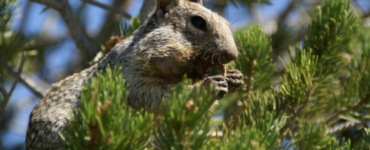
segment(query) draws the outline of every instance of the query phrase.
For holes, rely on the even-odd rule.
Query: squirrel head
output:
[[[209,68],[222,65],[223,66],[233,60],[238,56],[237,48],[234,41],[230,26],[227,20],[217,14],[202,6],[202,0],[185,1],[175,0],[157,0],[157,4],[156,8],[145,22],[139,34],[146,35],[136,44],[137,58],[143,58],[141,64],[154,75],[165,79],[172,78],[180,80],[184,74],[195,81],[203,78],[204,72]]]

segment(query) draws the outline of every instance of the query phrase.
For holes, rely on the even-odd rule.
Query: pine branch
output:
[[[103,4],[92,0],[82,0],[83,2],[88,3],[92,5],[94,5],[101,8],[117,13],[124,17],[128,19],[130,19],[133,17],[125,11],[124,11],[121,9],[114,7]]]
[[[256,89],[267,90],[271,82],[270,78],[275,72],[273,65],[270,60],[270,55],[272,51],[269,39],[260,26],[255,26],[248,30],[242,31],[235,36],[236,42],[240,51],[240,55],[236,62],[235,68],[238,68],[244,75],[244,85],[243,89],[244,97],[241,97],[242,101],[238,101],[236,106],[233,110],[234,125],[235,127],[239,126],[239,121],[241,113],[243,109],[247,109],[246,103],[249,103],[249,98]]]
[[[248,78],[245,78],[245,84],[247,84],[246,91],[243,91],[247,94],[246,95],[241,103],[240,101],[237,102],[234,116],[235,120],[234,124],[235,126],[239,126],[239,121],[240,115],[242,110],[247,108],[245,104],[246,101],[249,101],[249,97],[252,92],[253,79],[254,73],[254,68],[256,64],[256,62],[258,61],[254,60],[250,62],[249,62],[248,66],[249,66],[247,74],[245,76]]]
[[[365,97],[358,103],[346,109],[345,109],[338,111],[332,115],[324,121],[325,124],[329,124],[335,120],[338,119],[339,116],[353,110],[355,110],[365,105],[370,99],[370,93]]]
[[[359,126],[362,128],[366,122],[362,121],[362,123],[356,123],[351,121],[347,121],[343,123],[341,123],[339,124],[334,126],[331,128],[326,130],[327,135],[328,134],[332,134],[339,133],[345,131],[349,129],[353,129],[351,128]],[[359,129],[358,127],[357,129]]]
[[[283,137],[285,132],[290,128],[291,128],[293,123],[295,122],[299,115],[303,110],[306,106],[311,98],[313,91],[311,90],[312,86],[312,83],[311,83],[310,87],[311,85],[311,87],[307,90],[306,95],[306,99],[303,103],[293,115],[287,122],[287,123],[280,131],[280,138],[282,138]]]
[[[129,94],[128,93],[127,87],[121,73],[123,69],[117,69],[111,70],[108,66],[105,73],[99,72],[95,77],[90,80],[90,84],[88,84],[81,90],[81,105],[78,110],[74,112],[75,117],[72,118],[71,125],[64,128],[64,134],[60,134],[61,138],[65,141],[65,149],[143,149],[148,146],[148,142],[152,141],[150,137],[153,135],[154,117],[153,115],[139,110],[135,110],[125,104]]]
[[[247,87],[245,93],[247,94],[245,98],[246,100],[248,97],[252,92],[253,79],[254,73],[254,68],[257,62],[258,61],[254,60],[248,64],[249,66],[247,77],[249,77],[245,79],[245,81],[247,85]]]
[[[68,28],[69,32],[77,47],[84,55],[88,57],[89,60],[93,59],[98,51],[98,47],[92,46],[93,44],[86,36],[82,30],[75,17],[68,2],[68,0],[59,0],[58,2],[53,0],[29,0],[31,1],[39,3],[51,8],[52,8],[58,11],[65,22]]]

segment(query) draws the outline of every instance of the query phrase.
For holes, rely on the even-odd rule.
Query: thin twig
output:
[[[39,3],[54,9],[58,11],[65,22],[71,36],[75,43],[77,47],[89,60],[93,59],[98,51],[98,50],[97,46],[91,46],[95,44],[91,42],[90,42],[82,30],[80,25],[78,24],[77,20],[74,15],[68,2],[68,0],[59,0],[58,2],[53,0],[29,0],[31,1]]]
[[[338,124],[329,129],[326,130],[326,133],[329,134],[333,134],[343,132],[347,130],[352,129],[354,127],[356,127],[357,130],[359,130],[364,127],[367,123],[367,121],[365,120],[363,121],[360,122],[362,123],[356,123],[351,121],[347,121],[343,123]]]
[[[344,114],[348,112],[349,111],[355,110],[361,107],[367,102],[370,100],[370,94],[366,95],[368,96],[364,96],[366,97],[364,98],[358,103],[354,105],[353,105],[350,107],[349,108],[338,111],[332,115],[324,121],[325,124],[329,124],[335,120],[339,118],[338,117],[342,114]]]
[[[13,84],[8,94],[9,98],[11,96],[17,84],[20,77],[21,72],[22,72],[23,67],[26,57],[26,52],[22,52],[22,56],[20,66],[18,68],[17,74],[16,74],[14,83]]]
[[[277,23],[280,24],[284,21],[285,21],[291,11],[295,8],[296,8],[296,6],[302,1],[300,0],[292,0],[288,6],[281,14],[277,19]]]
[[[9,100],[9,97],[6,91],[3,87],[0,86],[0,91],[2,94],[4,99],[3,100],[3,104],[1,105],[0,116],[0,124],[2,124],[2,119],[1,118],[3,117],[3,113],[5,109],[5,105],[3,105],[6,101],[6,104]]]
[[[363,17],[363,18],[367,18],[370,17],[370,11],[366,13],[365,13]]]
[[[31,1],[39,3],[51,8],[58,10],[62,9],[62,6],[60,2],[53,0],[29,0]]]
[[[103,4],[92,0],[82,0],[82,1],[90,4],[93,5],[100,7],[104,9],[106,9],[119,14],[124,17],[128,19],[130,19],[133,17],[125,11],[121,9],[114,7]]]
[[[9,97],[6,91],[3,87],[0,86],[0,92],[2,93],[4,100],[9,99]],[[1,122],[1,118],[0,120]],[[0,122],[0,124],[1,124],[1,123]]]
[[[41,90],[36,89],[36,87],[35,87],[28,82],[27,81],[26,79],[21,76],[20,75],[19,82],[21,83],[27,87],[34,95],[40,98],[42,98],[44,96],[44,92],[41,92],[46,90],[39,91]],[[17,73],[14,68],[8,65],[6,65],[7,70],[14,76],[18,75],[17,74]]]
[[[247,73],[248,78],[245,78],[245,82],[247,85],[245,93],[248,94],[245,96],[245,100],[243,101],[247,100],[250,95],[251,95],[252,91],[252,84],[254,79],[253,74],[254,76],[254,67],[256,66],[257,62],[258,61],[254,60],[248,64],[249,66],[248,75]]]
[[[5,89],[1,87],[0,89],[2,94],[4,98],[3,102],[1,103],[0,110],[0,118],[2,118],[6,107],[15,88],[20,77],[20,73],[21,73],[23,68],[24,62],[26,58],[26,52],[24,52],[22,53],[22,57],[18,70],[16,77],[15,75],[15,80],[8,93],[6,95],[6,93]],[[1,124],[1,120],[0,122]]]
[[[293,117],[292,117],[288,120],[286,124],[280,131],[280,138],[282,138],[285,132],[290,128],[291,128],[293,123],[295,122],[299,115],[301,113],[308,103],[312,95],[312,90],[311,92],[312,84],[311,87],[307,90],[306,94],[306,98],[304,102],[303,103],[293,115]]]

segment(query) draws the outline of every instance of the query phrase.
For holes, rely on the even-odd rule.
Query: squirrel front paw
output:
[[[233,70],[228,70],[226,73],[226,79],[228,86],[228,93],[230,93],[234,92],[239,88],[242,86],[243,82],[242,77],[243,79],[243,75],[239,70],[231,69]]]
[[[209,88],[212,83],[213,85],[213,91],[218,91],[217,98],[218,99],[222,99],[225,95],[225,94],[234,92],[239,88],[242,86],[243,82],[242,77],[243,79],[243,75],[239,70],[231,69],[233,70],[229,70],[226,72],[226,76],[220,75],[209,76],[204,79],[203,84],[207,89]]]
[[[220,99],[224,97],[224,95],[228,93],[228,83],[226,77],[225,77],[221,75],[214,75],[216,76],[212,76],[206,77],[203,83],[203,87],[204,86],[207,88],[209,88],[212,83],[213,85],[213,91],[218,91],[217,98],[218,99]]]

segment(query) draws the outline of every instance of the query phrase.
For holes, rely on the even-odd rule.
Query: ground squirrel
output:
[[[201,0],[193,0],[193,2],[176,0],[157,0],[157,7],[148,17],[141,27],[138,29],[129,37],[115,46],[100,62],[81,72],[73,75],[53,85],[52,89],[45,96],[34,109],[31,113],[26,138],[26,147],[28,150],[55,149],[62,149],[63,143],[58,133],[68,124],[71,119],[70,112],[80,106],[80,92],[87,80],[92,77],[98,72],[105,69],[108,65],[112,67],[122,67],[122,75],[128,84],[129,96],[127,101],[130,106],[136,109],[143,109],[149,112],[157,114],[161,114],[161,100],[168,98],[170,89],[174,86],[177,85],[185,74],[192,80],[194,84],[208,84],[213,83],[215,88],[219,91],[220,98],[229,91],[240,87],[242,82],[242,74],[236,70],[229,70],[223,75],[224,69],[224,65],[235,59],[238,54],[229,23],[222,17],[203,7]],[[210,70],[218,67],[218,73],[205,75]]]

